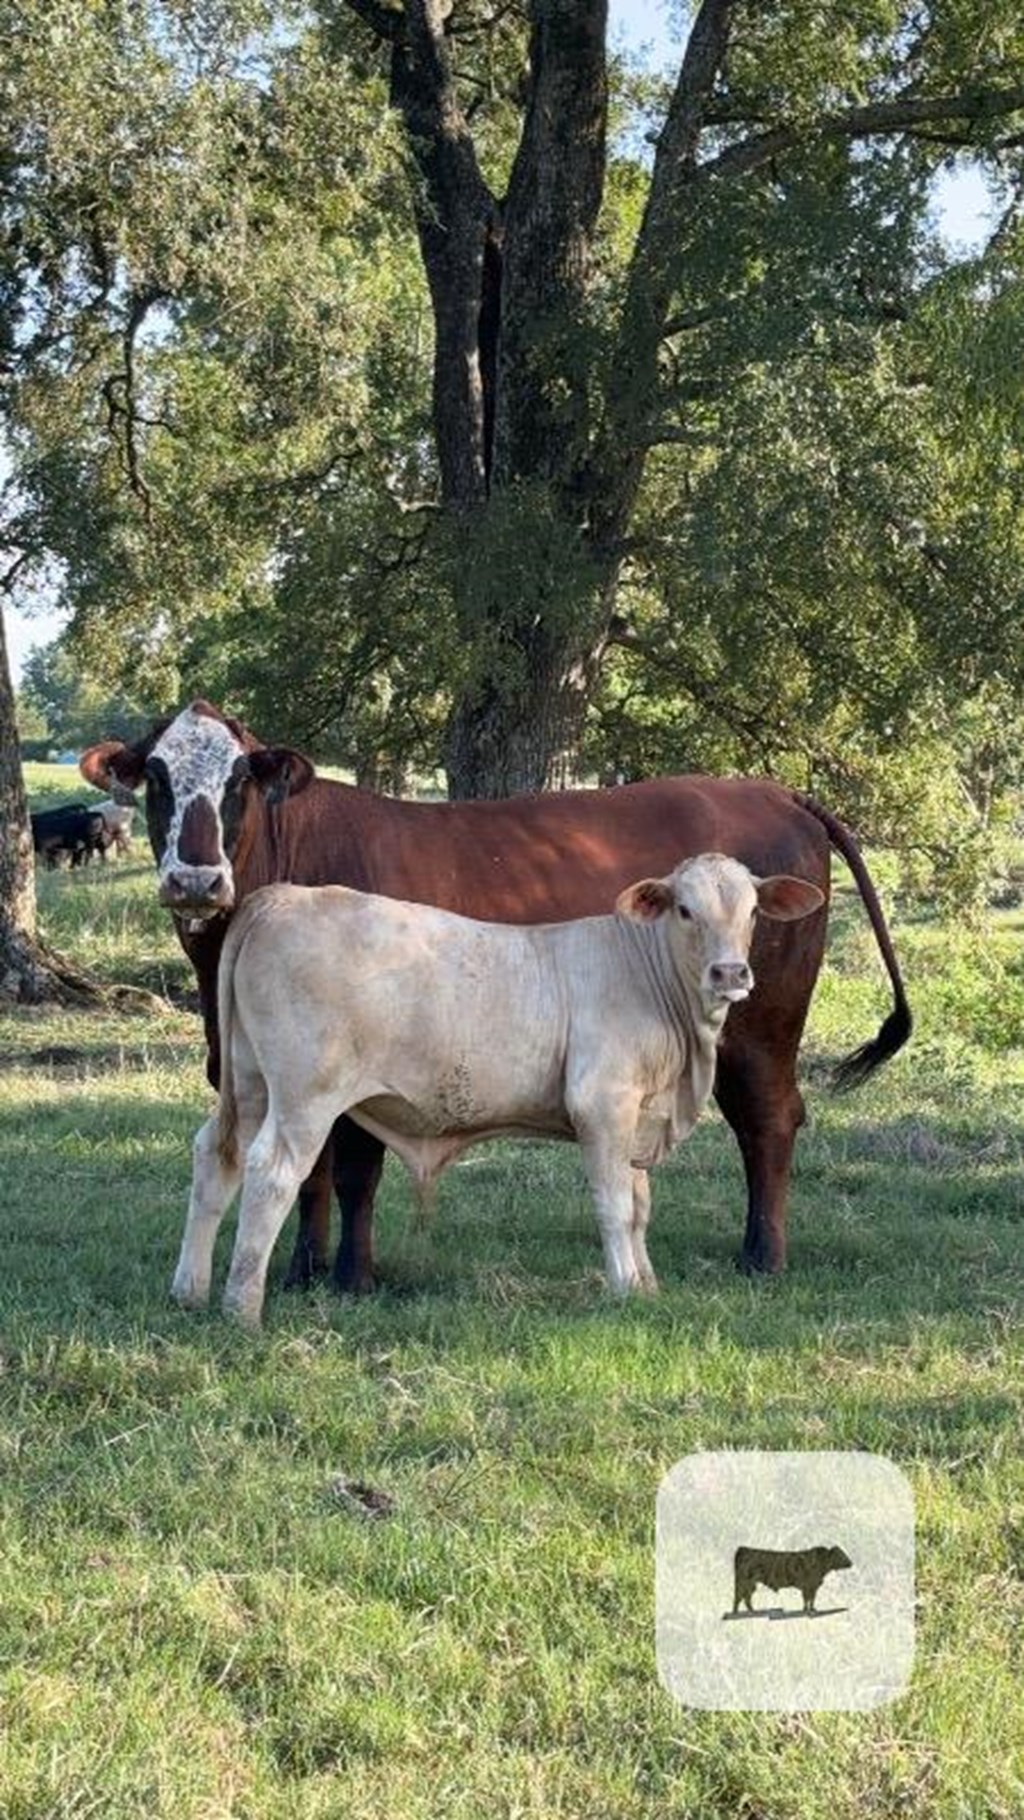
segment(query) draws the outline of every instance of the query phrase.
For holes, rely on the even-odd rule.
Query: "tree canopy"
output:
[[[608,54],[600,0],[442,0],[100,4],[2,3],[0,302],[4,429],[11,460],[0,530],[15,588],[45,577],[72,611],[77,662],[154,709],[201,691],[377,780],[443,761],[460,795],[537,787],[558,772],[770,767],[950,868],[959,844],[984,840],[1019,780],[1013,741],[990,733],[1018,722],[1024,525],[1020,349],[1024,318],[1024,20],[1009,0],[835,5],[714,0],[693,7],[681,66],[669,83]],[[935,174],[966,155],[989,177],[994,213],[988,244],[967,257],[945,247],[931,218]]]

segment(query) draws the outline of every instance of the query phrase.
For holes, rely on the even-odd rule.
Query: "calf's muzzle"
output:
[[[710,963],[705,972],[705,989],[711,996],[734,1002],[744,999],[749,995],[754,983],[752,971],[745,960]]]

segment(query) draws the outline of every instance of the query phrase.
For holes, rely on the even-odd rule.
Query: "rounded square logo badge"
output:
[[[657,1498],[656,1637],[659,1679],[682,1705],[715,1710],[864,1710],[887,1703],[906,1690],[914,1654],[914,1514],[912,1490],[902,1471],[885,1458],[861,1452],[787,1452],[729,1451],[690,1455],[667,1472]]]

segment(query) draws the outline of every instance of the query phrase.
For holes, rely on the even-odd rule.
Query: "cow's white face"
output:
[[[249,771],[244,744],[226,723],[189,707],[180,714],[154,744],[145,765],[147,823],[157,862],[160,900],[174,909],[185,909],[194,919],[232,909],[236,898],[231,852],[242,812],[243,794]]]
[[[618,901],[618,912],[639,923],[663,923],[675,964],[699,993],[708,1014],[723,1016],[729,1005],[746,999],[755,984],[748,958],[759,912],[777,920],[791,920],[808,915],[825,901],[822,892],[810,882],[782,875],[760,880],[739,862],[723,854],[708,853],[683,862],[665,879],[646,879],[624,891]]]
[[[157,861],[160,900],[195,927],[208,918],[233,910],[236,900],[235,867],[241,853],[247,818],[258,814],[258,796],[273,804],[306,787],[315,774],[310,762],[289,748],[265,748],[209,704],[199,701],[182,711],[168,724],[131,747],[117,741],[105,742],[84,754],[79,764],[84,776],[99,787],[136,789],[144,781],[149,838]]]

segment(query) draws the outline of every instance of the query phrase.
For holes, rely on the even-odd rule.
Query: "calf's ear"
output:
[[[803,918],[822,906],[825,901],[823,892],[813,883],[788,875],[777,875],[756,881],[759,910],[772,920],[788,921]]]
[[[79,769],[85,780],[99,789],[113,794],[117,784],[131,791],[141,782],[145,763],[145,754],[137,749],[129,747],[120,741],[110,740],[96,745],[84,751],[79,760]]]
[[[314,765],[305,757],[296,751],[282,747],[257,748],[246,755],[248,770],[269,805],[277,804],[305,789],[316,775]]]
[[[644,879],[631,885],[620,894],[616,902],[616,913],[636,922],[652,923],[672,908],[675,902],[674,894],[667,881],[659,879]]]

